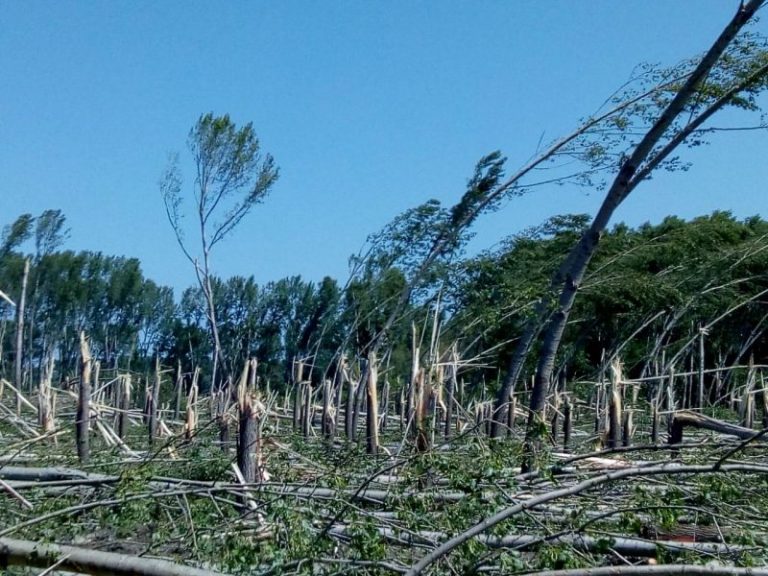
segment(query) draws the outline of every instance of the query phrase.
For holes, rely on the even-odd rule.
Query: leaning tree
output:
[[[603,202],[595,217],[554,274],[547,292],[539,301],[536,312],[528,323],[512,357],[496,401],[493,435],[499,435],[508,402],[535,341],[540,337],[540,348],[531,400],[527,433],[525,467],[532,466],[544,426],[543,414],[557,351],[582,279],[614,212],[639,184],[646,180],[657,170],[686,168],[677,155],[683,145],[697,146],[715,129],[706,127],[706,122],[723,109],[729,107],[753,112],[758,110],[757,97],[765,87],[768,76],[768,52],[764,39],[744,29],[765,0],[752,0],[743,3],[708,51],[700,58],[690,60],[669,70],[644,69],[639,86],[632,85],[610,100],[613,108],[587,121],[574,133],[555,143],[556,150],[547,150],[545,154],[580,159],[587,167],[580,177],[585,185],[598,184],[606,190]],[[595,182],[595,175],[614,173],[603,183]]]

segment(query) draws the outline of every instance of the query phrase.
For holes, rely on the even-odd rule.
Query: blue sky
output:
[[[295,274],[317,280],[326,274],[345,279],[348,258],[374,232],[402,211],[433,197],[449,204],[459,198],[478,158],[500,148],[512,169],[526,162],[539,143],[569,132],[629,77],[635,65],[644,62],[671,64],[707,49],[737,7],[737,0],[505,0],[489,1],[449,0],[214,2],[184,1],[0,1],[0,224],[6,225],[22,213],[61,207],[72,230],[66,247],[139,257],[147,276],[178,289],[194,283],[194,272],[177,247],[163,209],[157,182],[172,151],[185,158],[187,133],[202,112],[229,113],[236,123],[253,122],[264,149],[274,155],[282,174],[271,195],[213,255],[214,271],[223,276],[253,274],[259,283]],[[639,188],[617,217],[631,224],[659,220],[669,212],[687,218],[724,208],[741,217],[765,213],[766,149],[768,134],[754,132],[718,134],[711,145],[689,156],[696,163],[690,172],[661,176]],[[557,213],[594,212],[601,197],[583,188],[541,188],[480,221],[472,249],[481,249]]]

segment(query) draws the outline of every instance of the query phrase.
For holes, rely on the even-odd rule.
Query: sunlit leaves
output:
[[[192,192],[195,203],[195,211],[201,231],[202,248],[205,253],[225,238],[258,203],[262,202],[278,179],[279,171],[272,156],[261,152],[260,142],[250,122],[239,128],[231,121],[229,115],[219,116],[208,113],[200,117],[189,133],[188,146],[194,160],[196,171]],[[184,243],[184,230],[182,225],[183,179],[177,155],[172,155],[160,180],[160,188],[169,220],[188,257],[193,260],[192,252]]]

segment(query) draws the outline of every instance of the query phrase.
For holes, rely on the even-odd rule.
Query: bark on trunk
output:
[[[322,419],[322,433],[325,438],[329,440],[333,438],[335,430],[333,413],[334,409],[333,404],[333,389],[331,380],[325,379],[323,383],[323,396]]]
[[[148,435],[149,445],[151,446],[157,433],[158,421],[158,409],[160,389],[161,379],[161,371],[160,367],[159,356],[156,356],[155,363],[155,370],[152,388],[149,398],[148,415]]]
[[[455,344],[451,352],[446,383],[446,409],[444,431],[444,436],[447,440],[451,435],[454,407],[454,399],[457,386],[458,354]]]
[[[38,391],[38,423],[45,434],[50,433],[55,429],[53,395],[51,388],[51,383],[54,366],[54,358],[51,356],[44,362],[43,375]]]
[[[89,438],[90,398],[91,358],[89,346],[84,332],[80,332],[80,339],[81,361],[81,373],[76,416],[76,444],[78,457],[81,464],[87,464],[89,461]]]
[[[117,434],[122,441],[125,437],[125,434],[127,430],[128,416],[128,411],[130,407],[131,379],[131,374],[120,375],[118,379],[118,398],[117,407],[119,411],[117,421]]]
[[[224,364],[223,354],[218,330],[215,305],[209,267],[209,252],[210,248],[204,240],[203,245],[204,265],[203,278],[198,277],[205,297],[208,311],[209,329],[210,327],[214,347],[211,380],[211,390],[217,390],[217,380],[219,364]]]
[[[312,387],[311,382],[309,380],[301,382],[301,388],[303,397],[302,422],[302,433],[305,438],[310,438],[312,427],[312,418],[313,414],[312,403]]]
[[[368,407],[366,417],[366,441],[367,453],[370,455],[377,455],[379,448],[378,409],[377,384],[377,360],[375,352],[371,352],[366,363],[366,379],[367,401]]]
[[[389,380],[386,378],[382,386],[382,391],[379,409],[379,423],[380,421],[379,430],[383,435],[387,430],[389,419],[390,387]]]
[[[364,400],[367,396],[367,389],[365,385],[366,372],[367,368],[366,362],[362,361],[363,364],[360,370],[360,379],[355,388],[354,400],[352,418],[351,431],[352,433],[351,440],[358,440],[358,432],[360,417],[364,409]]]
[[[569,448],[572,432],[572,406],[568,396],[566,396],[563,409],[563,449],[566,450]]]
[[[0,538],[0,565],[5,566],[12,565],[32,567],[45,569],[55,565],[59,570],[90,574],[96,576],[217,576],[221,573],[186,566],[159,559],[154,559],[53,544],[45,544],[36,542],[6,538]]]
[[[546,307],[542,301],[537,305],[535,315],[540,318],[536,321],[530,321],[526,324],[524,332],[517,344],[515,351],[508,364],[505,377],[496,400],[491,431],[491,438],[498,438],[503,433],[504,423],[509,419],[504,417],[508,414],[509,404],[514,393],[516,385],[520,378],[527,358],[534,341],[539,335],[546,312]]]
[[[356,385],[352,379],[348,371],[343,372],[344,379],[347,384],[347,392],[345,412],[345,433],[348,440],[352,441],[354,438],[354,416],[353,418],[355,403]]]
[[[257,442],[258,416],[258,412],[254,405],[254,400],[251,396],[251,392],[246,392],[241,401],[239,407],[239,431],[237,459],[239,468],[242,473],[246,483],[251,484],[256,482],[258,475],[258,463],[256,455]]]
[[[23,389],[23,342],[24,316],[26,300],[26,296],[30,267],[30,261],[28,257],[25,262],[20,296],[16,310],[16,336],[15,345],[14,374],[15,386],[18,391],[17,398],[17,414],[20,414],[21,406],[21,400],[20,396]]]
[[[415,420],[417,397],[418,380],[420,371],[420,351],[419,349],[415,322],[412,326],[412,363],[410,379],[408,390],[406,412],[406,427],[411,426],[415,426]]]
[[[175,383],[175,393],[174,414],[173,418],[176,422],[179,418],[182,398],[184,387],[184,378],[182,372],[181,363],[179,360],[177,363],[177,367]]]

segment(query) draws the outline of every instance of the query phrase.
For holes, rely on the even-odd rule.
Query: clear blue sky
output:
[[[252,121],[265,149],[274,155],[282,174],[271,195],[213,255],[215,272],[223,276],[253,274],[260,283],[296,273],[313,280],[326,274],[345,279],[348,255],[358,250],[367,236],[402,211],[433,197],[450,204],[459,197],[478,157],[500,148],[513,168],[525,162],[542,136],[546,141],[571,130],[629,77],[634,65],[644,61],[671,64],[705,50],[735,11],[738,0],[500,0],[276,1],[0,1],[0,225],[8,224],[21,213],[63,208],[72,232],[66,247],[139,257],[147,276],[178,289],[194,283],[193,270],[180,253],[166,220],[157,184],[169,152],[186,153],[186,134],[202,112],[229,113],[237,124]],[[673,213],[687,218],[725,208],[740,216],[765,213],[768,134],[756,132],[719,134],[710,146],[690,157],[697,163],[690,172],[659,177],[639,188],[617,216],[632,225]],[[561,212],[594,212],[600,194],[555,186],[515,201],[480,222],[474,250],[490,246],[502,238]]]

